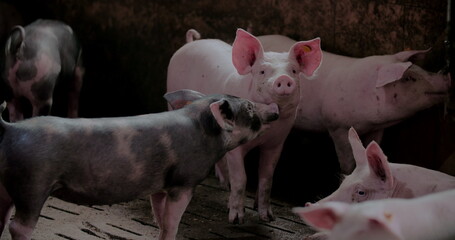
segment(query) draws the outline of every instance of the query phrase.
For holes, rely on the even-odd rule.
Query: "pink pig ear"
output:
[[[367,146],[366,151],[368,162],[372,173],[389,187],[393,187],[393,177],[387,159],[387,157],[379,146],[375,141],[373,141]]]
[[[365,166],[366,162],[367,164],[366,158],[365,149],[357,133],[353,127],[352,126],[349,130],[348,134],[348,138],[351,146],[354,158],[356,163],[356,167],[360,167]]]
[[[292,211],[296,214],[309,225],[320,230],[332,230],[335,225],[341,221],[344,214],[348,209],[349,205],[345,203],[339,202],[329,202],[317,205],[312,205],[309,207],[301,207],[293,208]]]
[[[212,113],[212,114],[220,127],[225,130],[229,132],[233,131],[234,125],[233,121],[231,120],[233,119],[231,107],[230,108],[229,102],[224,99],[219,100],[210,104],[210,109]]]
[[[378,71],[378,75],[376,83],[376,88],[382,87],[390,83],[400,79],[402,78],[403,74],[412,64],[411,62],[399,62],[397,63],[387,64],[380,67]]]
[[[429,52],[432,49],[430,48],[426,50],[418,50],[404,51],[397,53],[394,55],[398,61],[405,62],[405,61],[409,61],[413,62],[415,61],[422,60],[425,56],[425,54]]]
[[[192,102],[204,97],[205,95],[199,92],[193,90],[185,89],[181,89],[183,90],[179,90],[171,92],[166,93],[163,97],[165,98],[172,109],[172,110],[176,110],[182,108],[187,105],[192,103]]]
[[[258,39],[246,31],[242,29],[238,29],[236,33],[236,37],[233,44],[232,54],[232,58],[233,64],[237,70],[240,75],[244,75],[249,73],[251,71],[252,67],[257,60],[263,58],[263,48],[261,44]]]
[[[302,72],[305,76],[310,77],[314,74],[317,69],[319,68],[322,61],[322,51],[320,45],[320,38],[316,38],[308,41],[301,41],[294,44],[291,48],[289,52],[289,59],[295,59],[298,63],[300,67],[300,72]]]

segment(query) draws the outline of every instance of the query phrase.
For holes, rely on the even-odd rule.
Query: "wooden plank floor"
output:
[[[77,205],[64,202],[55,198],[49,198],[43,209],[37,226],[31,239],[42,240],[95,240],[106,239],[131,240],[158,239],[159,230],[153,220],[149,201],[145,198],[122,204],[117,204],[110,206],[98,206],[90,207]],[[291,211],[292,206],[282,202],[273,201],[273,208],[276,220],[269,223],[261,222],[258,218],[258,214],[253,208],[254,197],[249,193],[246,200],[246,210],[245,223],[241,225],[234,225],[227,222],[228,215],[226,206],[229,193],[218,186],[217,181],[212,175],[196,188],[194,196],[181,221],[177,239],[182,240],[195,239],[261,239],[300,239],[313,232],[296,217]],[[0,240],[11,240],[9,232],[5,230]]]

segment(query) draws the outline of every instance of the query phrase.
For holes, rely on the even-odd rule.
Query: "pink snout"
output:
[[[286,75],[282,75],[276,79],[273,85],[273,88],[275,92],[279,95],[288,95],[292,93],[296,87],[296,84],[294,80],[288,76]]]

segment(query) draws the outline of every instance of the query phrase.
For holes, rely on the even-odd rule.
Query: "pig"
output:
[[[354,203],[377,199],[394,198],[412,198],[451,189],[455,189],[455,177],[446,174],[441,172],[407,164],[389,163],[387,157],[376,142],[372,141],[365,149],[361,141],[354,128],[350,128],[349,133],[349,141],[351,145],[354,158],[356,163],[356,167],[352,173],[344,178],[339,188],[330,195],[318,202],[339,201],[349,203]]]
[[[328,202],[318,205],[302,208],[294,208],[293,211],[301,217],[305,222],[314,227],[328,232],[329,240],[429,240],[446,240],[455,239],[455,189],[442,192],[436,193],[413,199],[389,199],[377,200],[351,205],[341,202]]]
[[[8,103],[9,121],[14,122],[24,119],[24,114],[33,116],[46,115],[50,114],[53,103],[54,89],[57,84],[61,85],[63,90],[68,91],[68,117],[74,118],[78,116],[79,97],[83,79],[84,72],[81,55],[82,50],[71,27],[59,21],[40,19],[24,27],[18,26],[13,28],[5,46],[5,65],[3,73],[3,77],[8,87],[8,92],[6,99]],[[31,105],[32,110],[31,114],[27,112]]]
[[[297,115],[294,127],[302,130],[320,132],[328,131],[334,143],[341,170],[345,174],[351,173],[355,165],[351,150],[346,136],[350,127],[354,127],[366,142],[374,140],[380,144],[384,129],[397,123],[411,116],[417,112],[443,102],[447,94],[450,84],[450,77],[442,71],[435,73],[426,71],[412,62],[425,58],[426,50],[401,51],[391,55],[370,56],[363,58],[355,58],[338,55],[323,51],[324,60],[316,76],[310,81],[306,78],[301,79],[301,103],[298,107]],[[296,42],[285,36],[277,35],[258,36],[265,50],[283,52]]]
[[[160,228],[159,239],[175,239],[180,219],[192,197],[194,188],[207,176],[214,165],[226,152],[262,134],[279,115],[278,106],[273,103],[266,105],[227,95],[215,95],[205,96],[201,93],[189,90],[174,91],[165,95],[171,106],[181,109],[166,112],[127,117],[84,119],[63,118],[52,116],[42,116],[28,119],[14,123],[0,122],[0,196],[1,230],[9,219],[12,207],[15,206],[15,216],[8,228],[14,240],[29,240],[44,203],[49,196],[54,196],[65,201],[86,205],[105,205],[128,201],[144,195],[150,195],[154,216]],[[4,110],[6,104],[2,104],[0,110]]]
[[[187,33],[190,41],[175,52],[171,59],[168,67],[167,82],[167,91],[174,91],[180,89],[191,89],[207,94],[220,93],[234,95],[261,103],[269,104],[273,102],[277,103],[280,113],[279,119],[271,124],[271,128],[262,136],[227,153],[225,157],[229,174],[230,193],[228,205],[229,209],[229,223],[244,223],[244,199],[246,180],[246,175],[244,167],[244,157],[252,149],[258,146],[260,153],[259,167],[258,174],[259,178],[255,204],[258,210],[260,219],[271,222],[274,218],[270,203],[270,195],[274,171],[280,155],[285,140],[292,127],[296,114],[296,110],[300,100],[299,75],[312,76],[319,67],[322,58],[319,38],[307,41],[297,42],[284,53],[264,52],[261,44],[257,38],[242,29],[238,29],[232,46],[220,40],[212,39],[204,39],[192,41],[194,33]]]

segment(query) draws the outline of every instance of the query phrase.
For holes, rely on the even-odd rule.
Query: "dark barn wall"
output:
[[[355,57],[392,53],[407,49],[425,49],[431,47],[445,29],[447,0],[385,0],[381,1],[349,0],[323,0],[319,1],[301,0],[254,0],[250,1],[232,0],[211,1],[207,0],[196,1],[182,0],[37,0],[33,1],[17,0],[0,0],[0,41],[4,41],[8,27],[18,23],[28,24],[38,18],[59,19],[69,24],[77,34],[84,49],[83,55],[86,71],[81,99],[80,116],[88,117],[125,116],[166,110],[166,104],[162,96],[166,90],[166,73],[169,60],[173,53],[185,43],[185,32],[190,28],[195,28],[206,38],[218,38],[232,43],[236,29],[251,27],[254,35],[271,34],[283,34],[301,40],[321,37],[323,50]],[[328,135],[294,131],[288,140],[276,173],[274,195],[296,203],[301,203],[332,191],[338,183],[336,154]],[[387,130],[382,144],[391,161],[412,163],[438,169],[455,148],[455,129],[444,117],[443,106],[438,106],[422,112],[410,119]],[[249,180],[254,185],[254,160],[248,164],[250,175]],[[59,114],[58,107],[54,114]]]

